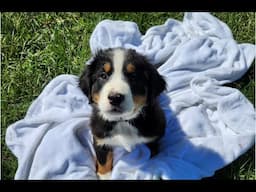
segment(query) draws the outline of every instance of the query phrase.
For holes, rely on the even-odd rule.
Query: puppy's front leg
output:
[[[158,141],[152,141],[154,142],[147,143],[148,148],[150,149],[151,155],[150,156],[151,158],[158,154],[159,148],[159,146]]]
[[[105,146],[100,146],[96,144],[94,144],[94,148],[96,153],[97,158],[96,165],[97,175],[99,176],[99,180],[100,179],[106,180],[111,178],[111,174],[113,163],[113,155],[112,148],[104,145]]]

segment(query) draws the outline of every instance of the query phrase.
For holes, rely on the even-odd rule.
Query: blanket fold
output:
[[[132,48],[144,55],[154,64],[162,63],[158,70],[167,82],[167,90],[158,97],[161,106],[165,113],[167,126],[165,134],[160,141],[160,153],[150,160],[150,150],[144,144],[137,145],[130,153],[119,147],[114,148],[114,164],[111,179],[199,179],[213,175],[215,171],[229,164],[249,149],[255,143],[255,111],[253,106],[243,94],[237,89],[224,86],[224,84],[232,82],[240,78],[247,72],[255,58],[255,45],[245,43],[239,44],[233,38],[232,32],[226,24],[210,14],[198,13],[185,13],[183,21],[169,19],[162,25],[150,27],[143,36],[135,22],[104,20],[97,25],[90,38],[90,47],[93,54],[100,49],[116,47]],[[14,179],[96,179],[94,158],[95,154],[92,145],[92,136],[90,130],[89,123],[91,108],[86,97],[78,87],[78,77],[73,75],[59,75],[51,81],[29,108],[25,117],[9,126],[6,133],[6,143],[9,148],[18,159],[18,168]],[[91,64],[89,59],[86,64]]]

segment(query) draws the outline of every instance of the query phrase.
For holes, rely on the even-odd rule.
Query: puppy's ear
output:
[[[91,65],[87,65],[85,69],[81,75],[79,81],[79,86],[83,92],[87,97],[89,101],[89,103],[92,103],[91,89],[92,87],[92,67]]]
[[[148,80],[148,100],[152,105],[155,101],[157,96],[159,96],[161,92],[163,92],[166,88],[166,83],[164,79],[158,72],[151,63],[150,66],[148,70],[146,70],[145,74]]]

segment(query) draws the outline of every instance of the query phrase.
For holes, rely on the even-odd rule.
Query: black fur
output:
[[[88,98],[90,103],[92,103],[91,92],[91,84],[92,86],[91,79],[91,75],[94,70],[92,70],[93,66],[89,65],[85,68],[85,69],[80,77],[79,82],[79,86],[84,93],[87,97]]]

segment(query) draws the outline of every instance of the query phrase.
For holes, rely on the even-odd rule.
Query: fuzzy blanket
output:
[[[149,149],[143,144],[136,146],[130,153],[119,147],[114,148],[114,165],[111,179],[199,179],[213,175],[215,171],[229,164],[250,148],[255,143],[255,111],[253,106],[239,90],[223,86],[223,84],[232,82],[243,76],[249,68],[255,57],[255,45],[243,43],[239,44],[235,41],[229,28],[226,24],[208,13],[185,13],[182,22],[170,18],[162,25],[152,27],[142,36],[135,22],[104,20],[97,25],[91,36],[90,45],[93,54],[100,48],[119,47],[132,48],[144,55],[154,64],[163,63],[158,70],[168,83],[167,91],[158,98],[165,113],[167,123],[166,132],[160,143],[160,153],[151,160]],[[18,168],[14,179],[98,179],[95,172],[94,151],[92,145],[92,136],[88,125],[91,113],[91,108],[86,97],[78,87],[78,77],[73,75],[60,75],[52,80],[28,109],[26,116],[8,127],[6,135],[6,142],[8,147],[18,159]],[[90,60],[86,63],[90,64]]]

